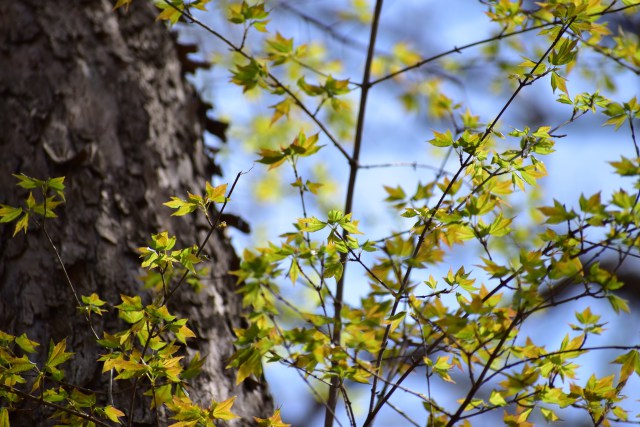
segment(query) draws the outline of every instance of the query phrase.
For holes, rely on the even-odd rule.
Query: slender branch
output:
[[[321,382],[326,384],[326,381],[310,372],[306,371],[302,374],[301,368],[297,367],[293,361],[293,356],[290,343],[288,343],[282,330],[278,324],[274,316],[269,316],[274,325],[276,331],[282,340],[283,344],[282,344],[292,361],[284,359],[280,361],[287,366],[296,368],[295,371],[319,402],[325,406],[327,410],[332,410],[327,403],[323,402],[323,398],[320,394],[310,382],[307,376],[311,376]],[[276,294],[273,290],[269,289],[270,292],[278,298],[282,298]],[[342,427],[342,424],[337,420],[338,425]],[[335,416],[335,411],[333,415]]]
[[[282,83],[276,76],[267,71],[267,75],[275,85],[286,93],[294,102],[321,130],[346,159],[351,163],[352,159],[336,138],[329,130],[302,101],[292,90]],[[188,10],[181,10],[167,0],[164,2],[179,11],[192,22],[220,40],[234,51],[238,53],[248,60],[253,60],[253,57],[244,51],[242,46],[237,46],[227,38],[206,24],[196,18]]]
[[[79,308],[82,308],[82,304],[72,282],[57,248],[53,242],[51,237],[46,229],[45,225],[45,221],[43,219],[42,225],[42,229],[48,241],[56,256],[58,263],[61,267],[65,277],[66,281],[70,288],[77,303]],[[89,315],[86,310],[82,310],[87,321],[89,325],[91,331],[96,339],[96,340],[100,339],[96,331]],[[45,207],[45,213],[46,211],[46,205]],[[46,194],[45,197],[46,200]]]
[[[401,417],[405,419],[407,423],[417,427],[421,427],[421,425],[419,424],[411,418],[406,413],[396,406],[392,404],[389,402],[387,402],[388,406],[401,416]]]
[[[198,249],[194,255],[198,258],[213,233],[217,228],[220,223],[220,221],[228,202],[233,192],[240,177],[248,172],[241,171],[237,174],[227,195],[213,222],[210,226],[207,234],[202,242],[198,245]],[[163,297],[162,305],[165,305],[171,297],[183,284],[190,271],[186,270],[183,274],[176,285]]]
[[[336,31],[334,26],[326,24],[314,16],[307,14],[292,6],[289,1],[282,1],[278,3],[278,7],[281,7],[293,14],[298,16],[305,21],[317,27],[334,39],[348,47],[363,51],[368,51],[368,46],[364,43],[352,38],[350,38]],[[391,53],[382,51],[376,48],[376,54],[382,54],[390,57]]]
[[[637,68],[629,64],[619,57],[598,45],[590,42],[589,40],[585,40],[582,36],[574,32],[568,32],[573,36],[579,39],[582,43],[590,48],[595,52],[615,62],[620,66],[637,75],[640,75],[640,68]]]
[[[299,263],[296,256],[293,261],[297,264],[298,268],[303,276],[318,294],[319,301],[324,315],[327,316],[327,311],[324,299],[322,295],[322,289],[326,284],[325,280],[315,264],[311,263],[312,270],[318,275],[320,281],[320,285],[316,286],[306,274]],[[294,173],[294,177],[299,184],[298,188],[299,192],[299,196],[302,208],[304,218],[308,218],[304,194],[304,190],[302,180],[298,172],[295,159],[291,161],[291,162]],[[310,233],[306,232],[304,235],[304,239],[309,247],[310,248],[312,247],[311,242]]]
[[[111,427],[111,424],[106,423],[90,415],[55,403],[44,400],[40,398],[24,392],[6,384],[0,383],[0,387],[7,391],[7,392],[15,394],[21,397],[41,404],[66,413],[73,415],[91,422],[102,427]]]
[[[422,60],[414,64],[393,72],[370,83],[373,87],[378,84],[414,69],[419,68],[426,64],[450,55],[454,53],[461,53],[461,51],[477,46],[521,34],[536,30],[550,26],[556,25],[560,22],[554,22],[550,23],[546,23],[519,30],[507,33],[502,32],[496,36],[491,37],[474,42],[458,47],[454,46],[453,48]]]
[[[387,163],[376,164],[362,165],[358,165],[359,169],[371,169],[380,168],[403,167],[409,167],[413,169],[428,169],[436,171],[444,174],[445,175],[453,175],[453,173],[446,171],[441,171],[441,167],[431,165],[423,164],[416,162],[391,162]]]
[[[350,163],[350,169],[344,213],[348,214],[352,212],[359,158],[363,138],[367,99],[371,86],[370,82],[371,68],[375,52],[375,47],[383,0],[376,0],[371,27],[368,49],[364,68],[354,143],[354,148]],[[342,254],[343,272],[336,286],[336,297],[334,303],[334,328],[332,340],[334,345],[339,345],[341,337],[342,322],[341,317],[346,269],[347,254]],[[336,407],[341,380],[337,375],[332,380],[332,385],[329,391],[328,402],[329,407],[334,408]],[[333,412],[326,410],[324,427],[332,427],[334,419]],[[346,231],[342,234],[345,239],[348,233]]]
[[[452,427],[459,419],[462,413],[466,408],[480,388],[484,383],[484,378],[488,373],[494,361],[498,356],[504,343],[505,343],[514,327],[519,323],[521,314],[519,312],[514,318],[507,329],[503,333],[502,337],[484,365],[484,367],[476,382],[471,387],[467,395],[458,408],[458,409],[449,420],[446,427]]]
[[[225,208],[230,198],[233,193],[239,179],[242,175],[248,173],[241,171],[236,176],[223,204],[217,214],[215,219],[210,225],[209,230],[202,242],[198,245],[198,249],[194,255],[198,258],[213,233],[217,228]],[[183,284],[189,272],[185,271],[175,286],[167,293],[163,296],[162,305],[165,305],[173,295]],[[144,360],[146,352],[152,339],[158,331],[158,326],[154,325],[148,332],[148,336],[144,346],[140,354],[140,361],[145,364]],[[129,427],[132,425],[133,419],[133,412],[136,393],[140,377],[136,377],[134,381],[131,394],[129,420]]]
[[[389,398],[398,388],[403,389],[400,385],[409,375],[414,369],[421,365],[420,359],[417,359],[394,384],[391,390],[386,393],[382,399],[382,402],[386,402]],[[482,299],[485,301],[490,298],[500,289],[515,278],[522,272],[521,268],[506,278],[501,280],[499,285]],[[434,350],[444,339],[446,335],[441,335],[425,350],[425,354],[431,354]],[[559,305],[565,302],[588,296],[595,296],[589,293],[584,293],[577,297],[573,297],[562,301],[556,301],[556,304],[550,305],[547,308]],[[619,349],[627,349],[627,347],[621,346],[603,346],[601,347],[591,347],[590,350]],[[600,246],[599,244],[594,244],[592,247],[584,249],[573,256],[576,258],[583,255],[591,250]],[[550,245],[543,251],[543,255],[550,255],[553,247]],[[484,381],[485,383],[496,374],[495,373],[486,377]],[[524,318],[528,316],[534,311],[530,311],[523,314]],[[578,231],[572,231],[569,236],[575,235]],[[461,316],[466,319],[469,315],[465,314]],[[550,269],[547,269],[545,276],[549,274]],[[515,366],[520,363],[517,362],[513,365]],[[461,416],[459,419],[466,418]],[[545,279],[542,276],[540,280]]]
[[[46,228],[47,198],[47,190],[43,188],[43,205],[44,213],[41,226],[50,246],[54,252],[57,260],[63,272],[66,281],[72,293],[79,308],[83,305],[73,284],[68,273],[60,254]],[[96,340],[100,339],[99,338],[89,314],[87,311],[83,310],[83,313]]]
[[[585,353],[591,351],[619,350],[623,351],[636,350],[640,350],[640,345],[627,346],[619,345],[612,345],[610,346],[603,346],[583,347],[579,349],[560,350],[546,353],[541,355],[520,360],[504,365],[486,378],[485,380],[488,381],[499,375],[504,375],[504,371],[508,370],[527,363],[534,362],[555,356],[562,355],[566,355],[570,353]]]
[[[470,153],[461,166],[453,177],[444,191],[429,217],[425,222],[423,230],[420,235],[412,256],[415,258],[418,254],[427,234],[430,230],[436,214],[453,185],[457,180],[462,172],[470,163],[473,157]],[[480,139],[479,144],[481,144],[492,132],[497,123],[523,88],[530,84],[531,80],[536,79],[531,72],[519,83],[519,85],[495,118],[487,128]],[[377,383],[376,378],[374,378],[371,391],[369,414],[364,424],[365,427],[370,426],[377,413],[390,396],[391,391],[383,396],[374,407],[374,402],[376,395],[376,389]],[[546,51],[532,68],[534,71],[550,53],[566,31],[576,18],[574,17],[565,23],[554,40]],[[407,286],[413,267],[409,266],[405,274],[403,282],[395,299],[390,315],[391,316],[395,315],[403,294]],[[380,369],[382,362],[382,357],[387,346],[390,332],[390,325],[386,326],[381,347],[378,353],[376,364],[376,369]]]
[[[495,36],[481,40],[458,47],[455,46],[451,49],[436,55],[424,59],[414,64],[396,71],[371,82],[372,87],[376,85],[411,70],[421,67],[426,64],[454,53],[458,53],[469,48],[521,34],[559,24],[562,22],[557,21],[548,22],[508,33],[501,33]],[[616,13],[628,9],[640,6],[640,4],[633,4],[614,9],[609,8],[598,13],[589,14],[588,16],[601,16]],[[633,69],[630,71],[637,72],[637,70]]]

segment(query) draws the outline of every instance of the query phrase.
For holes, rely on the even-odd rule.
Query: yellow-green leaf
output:
[[[36,342],[28,339],[25,333],[24,333],[18,337],[15,338],[15,341],[18,346],[24,351],[29,353],[33,353],[37,350],[34,348],[40,345]]]
[[[213,401],[211,408],[213,418],[228,421],[239,417],[230,411],[236,397],[234,396],[222,402],[217,402]]]
[[[262,419],[260,418],[254,417],[258,427],[290,427],[290,424],[284,423],[281,418],[280,409],[277,409],[272,416],[266,419]]]
[[[120,422],[118,418],[126,415],[123,412],[118,409],[114,407],[109,405],[104,408],[105,415],[106,415],[108,419],[119,424],[120,424]]]
[[[214,187],[208,182],[206,184],[206,189],[207,199],[212,202],[217,203],[222,203],[226,201],[226,196],[225,198],[226,191],[228,184],[224,184]]]

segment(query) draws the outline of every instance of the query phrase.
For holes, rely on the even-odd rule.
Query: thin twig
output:
[[[47,193],[43,188],[43,206],[44,212],[41,227],[50,245],[54,252],[65,277],[67,283],[76,301],[78,308],[82,308],[83,305],[73,284],[68,273],[60,254],[46,228],[47,198]],[[82,310],[85,317],[96,340],[100,339],[94,327],[90,317],[86,310]]]
[[[380,168],[403,167],[409,167],[413,169],[428,169],[436,171],[441,173],[441,168],[437,166],[429,165],[425,164],[421,164],[417,162],[391,162],[387,163],[362,165],[357,166],[360,169],[371,169]],[[448,175],[453,175],[453,173],[446,171],[442,171],[443,174]]]
[[[412,257],[417,256],[428,232],[429,232],[436,214],[453,185],[457,180],[462,172],[470,163],[473,156],[469,154],[461,166],[453,177],[444,191],[429,217],[425,222],[423,230],[414,249]],[[523,88],[529,84],[534,77],[530,72],[519,84],[517,88],[485,131],[480,139],[479,144],[481,144],[492,132],[497,123]],[[367,427],[372,424],[376,414],[389,397],[390,392],[383,396],[374,407],[374,402],[376,395],[377,380],[374,377],[371,392],[369,413],[363,427]],[[570,25],[577,19],[575,17],[565,23],[554,40],[546,51],[532,68],[534,71],[550,53],[559,41],[561,37]],[[390,316],[395,315],[402,296],[407,286],[413,267],[409,266],[405,274],[403,282],[394,301]],[[380,351],[379,350],[376,365],[376,369],[380,369],[383,355],[387,345],[390,332],[390,325],[386,326]]]
[[[198,258],[213,233],[217,228],[220,223],[220,220],[230,198],[233,193],[237,183],[240,177],[248,172],[241,171],[237,174],[227,195],[213,222],[209,228],[208,232],[203,241],[198,245],[198,249],[194,255]],[[178,282],[163,298],[162,305],[165,305],[174,293],[181,287],[189,273],[187,269],[181,277]]]
[[[458,53],[469,48],[499,40],[513,36],[544,28],[550,26],[561,24],[560,20],[541,24],[507,33],[502,32],[498,35],[471,43],[458,47],[455,46],[451,49],[441,53],[419,61],[414,64],[401,69],[375,80],[371,83],[372,87],[376,85],[406,72],[423,66],[428,63],[452,54]],[[592,17],[616,13],[630,8],[639,7],[640,4],[633,4],[614,9],[607,8],[607,9],[598,13],[588,14]]]
[[[40,398],[24,392],[6,384],[0,383],[0,387],[7,391],[7,392],[15,394],[23,398],[28,399],[41,404],[52,408],[81,418],[96,424],[97,425],[103,427],[111,427],[111,425],[96,418],[90,415],[84,413]]]
[[[322,122],[317,118],[291,89],[285,85],[275,76],[271,73],[267,71],[267,75],[276,86],[287,94],[294,102],[321,130],[325,135],[347,160],[351,163],[352,159],[337,139]],[[206,31],[216,37],[228,46],[234,51],[238,53],[248,60],[253,60],[252,56],[244,51],[241,47],[237,46],[227,38],[206,24],[194,17],[190,12],[181,10],[167,0],[164,2],[179,11],[192,22]]]
[[[215,219],[210,225],[209,230],[202,242],[198,245],[198,249],[194,255],[198,258],[204,247],[207,243],[213,233],[217,228],[220,223],[220,219],[240,177],[248,172],[241,171],[236,176],[223,204],[217,214]],[[161,305],[166,305],[169,300],[173,295],[183,284],[189,272],[187,269],[183,274],[176,285],[167,293],[163,297]],[[158,331],[158,326],[154,325],[148,332],[148,336],[139,357],[141,362],[145,363],[144,358],[152,339]],[[128,426],[131,427],[133,420],[133,411],[136,393],[140,377],[136,377],[133,384],[131,395]]]
[[[371,26],[369,43],[364,67],[358,114],[355,133],[353,153],[349,164],[350,168],[344,213],[348,214],[352,212],[358,166],[364,131],[364,127],[368,94],[372,86],[370,83],[371,69],[375,51],[375,47],[383,0],[376,0]],[[341,316],[344,288],[346,277],[346,254],[342,254],[343,272],[336,286],[336,297],[334,303],[334,328],[332,341],[335,346],[340,343],[342,324]],[[328,402],[329,407],[336,408],[338,395],[341,379],[336,375],[332,380],[332,385],[329,391]],[[334,418],[332,412],[326,411],[324,427],[332,427]],[[345,239],[348,233],[346,231],[342,234]]]

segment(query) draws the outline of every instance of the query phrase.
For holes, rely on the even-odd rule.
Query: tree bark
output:
[[[17,204],[21,192],[10,173],[21,173],[40,178],[66,176],[66,204],[58,208],[60,217],[46,222],[78,294],[88,295],[94,292],[112,305],[120,304],[120,295],[142,294],[137,247],[146,245],[150,234],[165,230],[177,235],[182,248],[200,241],[207,228],[202,220],[169,220],[170,210],[162,205],[172,195],[184,196],[187,191],[201,193],[205,182],[218,167],[204,154],[203,131],[215,128],[206,118],[206,108],[191,86],[184,81],[175,41],[163,24],[153,21],[157,13],[148,1],[135,1],[128,11],[112,11],[113,3],[107,0],[76,0],[59,2],[26,0],[0,2],[0,203]],[[66,365],[66,383],[104,390],[107,374],[102,374],[97,358],[104,350],[99,347],[77,305],[54,254],[42,232],[34,228],[12,239],[13,226],[1,225],[0,230],[0,329],[15,335],[24,334],[41,343],[40,360],[45,359],[48,342],[66,338],[69,351],[76,352],[72,362]],[[269,416],[272,412],[272,401],[264,381],[247,381],[235,387],[235,372],[225,369],[226,361],[232,353],[233,327],[241,325],[242,310],[233,279],[226,273],[239,262],[223,234],[216,232],[205,250],[211,260],[211,276],[199,294],[186,287],[178,292],[169,308],[190,319],[189,325],[199,336],[188,344],[209,357],[192,392],[204,403],[237,395],[233,410],[244,418],[232,425],[251,425],[251,416]],[[12,416],[12,425],[45,425],[51,411],[43,409]],[[149,411],[136,404],[135,425],[146,425],[153,421]],[[98,332],[112,330],[117,321],[109,319],[97,323]],[[120,397],[120,404],[129,400],[126,391],[116,389],[114,394]]]

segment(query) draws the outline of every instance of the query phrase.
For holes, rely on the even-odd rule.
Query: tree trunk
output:
[[[0,203],[17,204],[21,192],[10,173],[22,173],[39,178],[66,176],[66,204],[60,207],[58,219],[47,220],[48,228],[79,295],[95,293],[112,305],[120,304],[120,294],[131,295],[142,294],[137,247],[146,245],[150,235],[165,230],[177,235],[182,248],[201,241],[207,225],[197,220],[169,220],[170,210],[162,205],[172,195],[184,196],[187,191],[201,193],[205,182],[217,168],[205,154],[202,134],[207,126],[206,107],[184,80],[175,42],[163,24],[154,22],[156,12],[148,1],[135,1],[128,11],[112,11],[113,3],[107,0],[78,0],[58,2],[25,0],[0,2]],[[84,317],[77,312],[77,305],[53,251],[42,232],[31,226],[28,234],[11,238],[13,225],[0,226],[0,329],[17,336],[25,332],[31,339],[40,342],[40,361],[44,360],[49,340],[67,339],[67,348],[76,355],[65,367],[67,383],[104,390],[106,378],[96,360],[104,350],[97,345]],[[216,231],[205,250],[211,260],[211,277],[199,294],[186,287],[178,292],[169,308],[190,319],[190,326],[199,336],[188,345],[209,356],[191,394],[204,403],[237,395],[233,411],[244,418],[232,425],[251,425],[251,416],[266,416],[272,413],[272,403],[264,381],[247,381],[235,387],[235,372],[224,369],[232,351],[233,328],[241,323],[241,304],[228,270],[236,268],[237,258],[225,237]],[[51,411],[43,409],[12,416],[12,425],[45,425],[39,418],[49,416]],[[137,404],[133,425],[145,425],[153,421],[149,412]],[[115,326],[114,319],[97,323],[98,334]],[[121,396],[121,404],[130,398],[116,385],[115,396]]]

